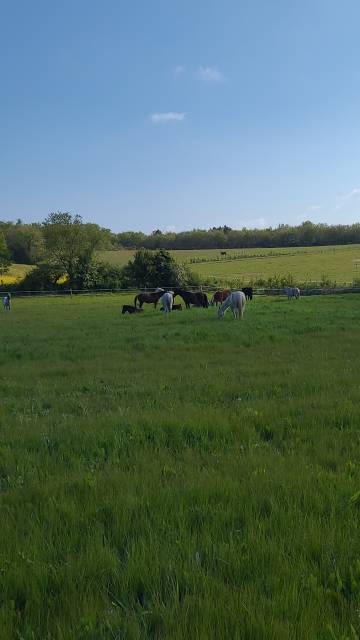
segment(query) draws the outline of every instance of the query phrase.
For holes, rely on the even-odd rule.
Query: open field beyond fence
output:
[[[313,297],[290,302],[283,298],[257,298],[247,305],[244,321],[217,320],[214,308],[175,312],[168,318],[148,307],[140,316],[120,316],[120,306],[131,298],[116,296],[14,300],[12,312],[0,314],[2,345],[0,353],[0,496],[1,520],[0,553],[0,639],[52,640],[151,639],[258,639],[265,640],[357,638],[359,631],[360,573],[360,372],[359,296]]]
[[[226,257],[222,256],[220,250],[182,250],[170,252],[178,262],[188,264],[191,270],[199,274],[202,280],[219,284],[225,284],[229,283],[233,286],[241,286],[258,280],[291,275],[295,281],[302,283],[321,282],[324,278],[340,284],[351,283],[355,280],[360,280],[360,245],[348,245],[350,246],[277,248],[270,249],[264,248],[227,250]],[[120,251],[102,251],[97,254],[97,258],[115,265],[123,266],[135,255],[133,250],[122,250]],[[0,276],[0,285],[19,283],[26,274],[34,267],[30,265],[13,264],[8,273]]]
[[[339,283],[351,283],[355,279],[360,279],[360,245],[350,245],[349,246],[277,248],[271,249],[261,248],[257,249],[229,250],[225,258],[221,256],[220,250],[207,250],[175,251],[171,252],[177,261],[187,263],[192,270],[200,274],[203,279],[215,279],[220,282],[237,281],[241,284],[260,279],[267,279],[276,275],[283,276],[290,274],[301,282],[321,281],[324,276]],[[102,259],[107,260],[115,264],[125,264],[133,255],[133,251],[117,251],[103,252],[99,254]]]

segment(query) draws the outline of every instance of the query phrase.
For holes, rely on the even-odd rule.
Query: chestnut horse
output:
[[[137,307],[137,302],[139,302],[139,307],[141,308],[144,303],[152,304],[153,302],[155,309],[160,298],[164,293],[163,289],[152,292],[143,292],[136,295],[134,299],[134,306]]]
[[[231,290],[226,289],[224,290],[215,292],[211,301],[212,305],[216,304],[217,307],[219,303],[222,304],[225,300],[231,293]]]
[[[206,293],[199,291],[194,292],[181,289],[182,288],[174,288],[174,299],[178,294],[182,298],[184,302],[187,309],[189,309],[191,304],[202,307],[207,308],[209,304],[208,299]]]

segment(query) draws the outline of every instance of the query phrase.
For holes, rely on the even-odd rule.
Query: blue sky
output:
[[[360,220],[360,7],[358,0],[304,0],[298,3],[287,0],[161,1],[81,0],[41,1],[0,2],[0,219],[42,220],[52,210],[70,211],[117,231],[128,229],[185,229],[225,224],[236,228],[298,223],[304,220],[349,223]]]

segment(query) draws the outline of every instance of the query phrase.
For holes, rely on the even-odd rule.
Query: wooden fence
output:
[[[66,296],[69,297],[81,295],[98,295],[111,294],[134,295],[140,291],[146,291],[151,292],[156,290],[149,288],[131,288],[129,289],[99,289],[79,290],[65,289],[50,291],[24,291],[20,290],[11,292],[11,297],[62,297]],[[300,289],[301,296],[320,295],[331,295],[353,293],[360,293],[360,287],[349,286],[347,286],[317,288],[318,287]],[[254,295],[273,296],[286,295],[283,288],[267,288],[253,287]],[[201,290],[209,294],[215,292],[219,288],[208,286],[200,287],[187,287],[187,290]],[[172,289],[172,287],[166,287],[166,289]]]

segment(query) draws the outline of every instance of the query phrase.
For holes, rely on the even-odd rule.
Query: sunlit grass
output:
[[[280,248],[267,249],[262,248],[241,250],[237,249],[227,251],[227,256],[242,256],[241,260],[217,260],[221,257],[218,249],[211,250],[175,251],[170,252],[177,261],[189,263],[191,270],[200,274],[203,278],[234,281],[246,283],[252,280],[265,279],[278,275],[282,276],[290,274],[301,282],[308,281],[320,281],[324,276],[339,283],[351,283],[355,279],[360,279],[360,245],[350,245],[349,246]],[[127,250],[102,252],[99,257],[114,264],[124,265],[132,258],[134,252]],[[212,260],[212,262],[190,263],[196,258]],[[250,257],[246,259],[246,256],[256,256],[260,257]]]

